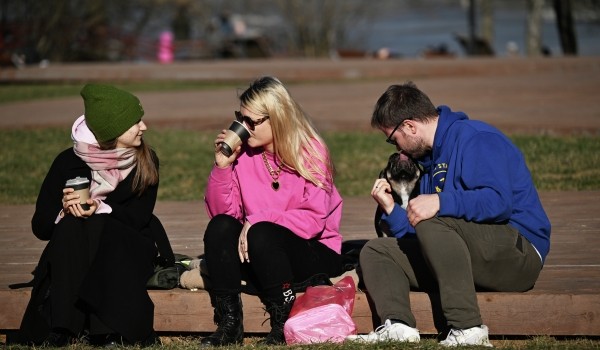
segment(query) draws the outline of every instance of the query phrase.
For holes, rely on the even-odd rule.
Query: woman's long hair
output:
[[[330,158],[328,149],[324,141],[314,126],[310,118],[293,98],[281,82],[276,78],[267,76],[257,79],[240,96],[241,105],[256,114],[269,117],[273,135],[273,142],[276,159],[280,160],[284,166],[299,173],[304,178],[319,187],[329,190],[333,181],[334,167]]]
[[[142,195],[145,190],[150,186],[158,184],[159,178],[159,174],[157,166],[158,161],[155,156],[150,147],[146,144],[142,138],[140,146],[134,148],[135,155],[135,162],[136,170],[132,185],[132,191],[138,195]],[[117,137],[115,139],[99,143],[100,148],[104,150],[115,149],[117,144]]]

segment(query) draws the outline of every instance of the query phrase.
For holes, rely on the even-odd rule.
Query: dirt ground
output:
[[[227,126],[238,104],[237,95],[253,79],[262,75],[275,75],[286,84],[293,95],[313,117],[321,131],[340,130],[370,130],[369,120],[375,102],[389,85],[411,80],[429,95],[435,105],[443,104],[465,112],[472,118],[487,121],[508,132],[559,134],[587,134],[598,135],[600,131],[600,110],[598,106],[598,94],[600,90],[600,57],[556,58],[533,59],[496,58],[474,59],[398,60],[381,61],[368,59],[336,61],[326,60],[269,60],[184,62],[166,65],[148,63],[51,65],[47,68],[31,67],[23,69],[7,69],[0,71],[0,83],[11,85],[28,81],[49,82],[76,82],[103,81],[117,85],[126,80],[194,80],[235,82],[238,87],[199,91],[159,92],[135,92],[140,98],[146,112],[145,120],[151,125],[166,125],[200,129],[218,129]],[[73,97],[0,104],[0,128],[13,128],[55,125],[69,127],[74,119],[83,113],[83,104],[79,95]]]

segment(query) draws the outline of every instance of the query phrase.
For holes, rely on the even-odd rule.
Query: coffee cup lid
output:
[[[66,187],[74,186],[82,184],[88,184],[89,182],[89,180],[85,177],[79,177],[78,175],[78,177],[71,179],[67,180],[67,181],[65,184]]]
[[[244,123],[234,120],[229,129],[233,131],[237,134],[243,139],[247,139],[250,135],[250,131],[249,130]]]
[[[238,124],[248,131],[249,131],[249,130],[244,123],[237,120],[234,120],[233,123]]]

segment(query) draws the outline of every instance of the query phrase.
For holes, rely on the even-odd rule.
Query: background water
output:
[[[431,7],[406,11],[394,11],[376,18],[371,24],[365,24],[356,28],[351,34],[356,45],[361,45],[365,50],[373,51],[386,46],[404,57],[418,57],[425,48],[432,46],[445,45],[452,52],[460,56],[464,56],[464,50],[455,38],[454,34],[468,35],[469,31],[466,9],[457,4],[456,6]],[[500,8],[494,9],[494,41],[492,45],[497,57],[507,55],[506,44],[511,41],[517,43],[521,56],[526,52],[526,12],[523,5],[510,8]],[[578,43],[578,54],[582,56],[591,55],[600,55],[600,23],[581,19],[576,20],[576,32]],[[542,45],[547,47],[553,55],[563,55],[552,10],[546,10],[544,14],[542,29]]]
[[[464,50],[455,38],[456,33],[468,37],[468,8],[465,0],[369,0],[370,12],[358,15],[355,20],[344,27],[344,42],[339,44],[339,48],[373,52],[383,47],[388,48],[402,57],[409,58],[419,57],[426,48],[445,45],[449,51],[458,56],[465,56]],[[525,1],[519,0],[493,1],[494,39],[491,45],[497,57],[507,56],[507,43],[514,42],[517,46],[520,55],[525,55],[527,14]],[[248,29],[257,31],[270,38],[275,52],[286,46],[284,42],[290,38],[284,34],[289,24],[285,18],[274,12],[272,7],[257,8],[246,8],[242,0],[231,14],[242,18]],[[578,52],[579,56],[600,55],[600,8],[594,12],[578,10],[575,18]],[[546,2],[542,23],[542,45],[548,49],[552,55],[562,55],[554,14],[549,1]],[[155,22],[150,25],[146,34],[147,42],[154,42],[164,29],[169,27],[172,14],[165,13]],[[206,40],[206,19],[193,16],[194,39]],[[481,19],[478,14],[476,25],[480,26]],[[153,50],[153,44],[148,44],[147,47]]]

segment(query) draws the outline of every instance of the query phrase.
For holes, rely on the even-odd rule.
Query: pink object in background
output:
[[[157,57],[159,62],[165,64],[172,63],[174,59],[173,39],[173,35],[170,31],[165,31],[160,34],[158,46]]]

